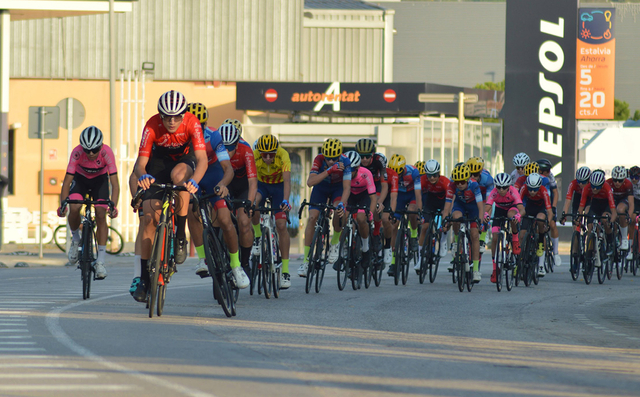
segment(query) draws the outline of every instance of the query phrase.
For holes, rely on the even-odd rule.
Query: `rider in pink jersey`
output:
[[[119,185],[114,155],[110,147],[103,144],[103,134],[97,127],[91,126],[83,130],[80,136],[80,144],[72,151],[62,187],[60,198],[61,205],[57,212],[60,217],[66,216],[68,206],[61,206],[65,199],[82,200],[87,194],[95,201],[108,201],[110,196],[113,203],[113,208],[108,215],[113,219],[118,215],[117,206],[119,194]],[[93,265],[96,280],[104,279],[107,275],[104,267],[108,229],[106,221],[108,205],[95,205],[95,212],[97,231],[98,253],[97,260]],[[70,204],[68,221],[72,236],[72,241],[68,254],[70,265],[78,262],[78,251],[81,237],[79,228],[81,223],[80,212],[82,204]],[[109,182],[111,186],[111,197],[109,193]]]
[[[491,217],[490,213],[492,205],[495,204],[494,217],[503,217],[514,218],[511,222],[513,254],[520,255],[520,250],[518,234],[518,225],[520,218],[525,212],[520,193],[517,190],[512,184],[512,179],[510,175],[505,173],[498,173],[494,179],[494,183],[495,187],[486,198],[484,220],[488,222]],[[492,247],[491,247],[493,262],[493,272],[491,278],[491,282],[496,283],[496,273],[495,252],[498,239],[497,235],[504,221],[494,222],[492,228]]]

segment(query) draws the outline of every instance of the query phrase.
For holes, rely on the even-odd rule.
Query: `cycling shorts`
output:
[[[101,200],[108,201],[110,197],[109,194],[109,176],[105,174],[90,179],[78,174],[75,174],[70,187],[69,199],[74,200],[83,200],[88,195],[92,200],[96,201]],[[98,205],[95,207],[108,208],[108,205]]]
[[[628,210],[629,206],[629,202],[627,198],[623,198],[617,199],[614,198],[614,202],[616,206],[617,207],[620,203],[624,203],[627,207]]]
[[[233,199],[246,200],[248,197],[248,193],[249,187],[248,182],[248,178],[244,177],[238,178],[234,177],[231,183],[227,186],[229,190],[230,197]]]
[[[214,193],[215,186],[217,186],[222,179],[224,175],[224,171],[218,163],[217,165],[210,165],[207,170],[200,182],[201,193],[204,194]],[[208,199],[214,205],[218,202],[222,200],[226,208],[226,202],[224,202],[223,198],[219,196],[214,196]]]
[[[517,210],[516,206],[509,209],[508,210],[503,208],[497,207],[495,207],[494,213],[493,217],[504,217],[506,218],[508,216],[508,212],[512,210]],[[491,231],[496,234],[499,230],[506,223],[506,219],[502,219],[504,220],[498,221],[492,221],[492,229]]]
[[[428,193],[422,195],[422,201],[423,209],[427,212],[435,212],[438,210],[442,211],[446,202],[446,197],[440,198],[442,199],[429,195]]]
[[[452,209],[451,213],[458,211],[462,213],[463,216],[470,219],[474,219],[479,217],[479,212],[477,202],[474,201],[469,203],[465,203],[459,200],[455,200]]]
[[[315,203],[325,203],[329,200],[333,203],[341,200],[342,195],[343,187],[342,183],[329,183],[324,181],[313,187],[310,198],[310,202]],[[320,208],[316,206],[310,206],[310,209],[320,210]]]
[[[410,191],[412,192],[398,192],[396,210],[403,210],[409,204],[415,204],[415,195],[414,191]],[[397,219],[401,219],[402,215],[397,213],[393,214]]]
[[[349,198],[348,199],[348,205],[353,206],[365,206],[367,209],[371,210],[370,206],[371,202],[370,195],[366,192],[368,191],[364,191],[358,194],[350,194]],[[364,210],[360,210],[357,212],[361,212]]]
[[[192,174],[196,167],[195,155],[191,153],[183,156],[176,160],[173,160],[169,157],[151,157],[146,167],[147,174],[153,176],[156,184],[167,184],[172,183],[171,174],[172,170],[179,164],[186,164],[189,169],[190,167]],[[148,200],[153,199],[162,200],[163,190],[152,186],[145,193],[142,200]]]
[[[277,219],[283,219],[287,216],[284,215],[278,216],[277,215],[284,212],[279,208],[284,198],[284,184],[283,182],[271,184],[258,181],[258,192],[262,197],[263,203],[266,198],[271,198],[272,207],[276,210],[272,212]]]
[[[609,207],[608,200],[592,200],[590,209],[588,213],[589,216],[601,216],[605,213],[611,214],[611,208]],[[587,223],[589,224],[593,222],[593,220],[587,217]]]
[[[544,205],[537,205],[532,203],[528,203],[525,207],[525,214],[530,216],[537,217],[538,213],[543,213],[547,218],[547,212]],[[522,220],[521,230],[528,230],[531,224],[534,220],[526,218]]]

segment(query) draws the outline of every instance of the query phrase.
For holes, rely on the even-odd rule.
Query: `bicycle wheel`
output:
[[[281,262],[278,263],[279,257],[279,251],[277,234],[275,232],[271,232],[271,252],[272,260],[271,279],[273,295],[275,298],[279,298],[281,265],[282,266]]]
[[[315,288],[316,294],[320,292],[327,264],[328,264],[328,258],[330,247],[329,230],[328,219],[325,218],[325,223],[323,228],[324,232],[322,235],[322,239],[319,243],[322,249],[319,253],[316,268],[316,277]]]
[[[383,253],[374,253],[373,267],[371,270],[373,280],[376,287],[379,287],[381,281],[384,268],[384,264]]]
[[[584,261],[583,274],[584,280],[587,285],[591,283],[595,266],[596,244],[596,239],[594,234],[590,233],[587,238],[585,245]]]
[[[525,255],[523,256],[522,267],[522,280],[525,286],[528,287],[530,286],[532,279],[532,271],[531,271],[534,266],[533,261],[536,260],[537,262],[536,249],[535,238],[530,235],[527,238],[526,246],[527,250]]]
[[[418,259],[418,255],[417,250],[415,253],[411,248],[410,241],[411,241],[409,232],[407,227],[405,228],[405,254],[406,255],[403,260],[402,277],[402,284],[406,285],[408,278],[409,271],[412,263],[416,263]],[[414,261],[410,261],[413,257]]]
[[[465,269],[468,263],[468,259],[465,253],[465,249],[464,244],[466,243],[464,233],[460,232],[458,236],[458,240],[456,252],[455,254],[456,256],[454,268],[454,272],[456,273],[456,277],[459,291],[462,292],[464,291],[464,286],[467,272]]]
[[[637,275],[637,271],[639,266],[640,266],[640,254],[638,254],[637,251],[634,255],[634,257],[630,264],[631,269],[631,273],[635,276]]]
[[[470,257],[468,257],[469,267],[469,271],[466,272],[466,278],[465,282],[466,286],[468,292],[471,292],[475,282],[473,280],[473,265]],[[467,252],[471,254],[471,241],[468,234],[466,239],[467,243]],[[481,257],[482,253],[481,255],[480,253],[480,259]],[[480,269],[480,267],[477,268]]]
[[[159,281],[158,286],[158,293],[157,312],[157,316],[161,316],[163,312],[164,305],[166,296],[166,282],[164,276],[163,277],[164,272],[161,272],[160,277],[162,277],[162,282]]]
[[[150,284],[149,291],[149,318],[152,318],[158,298],[158,281],[160,274],[160,269],[164,260],[165,246],[167,238],[166,224],[160,223],[157,227],[152,248],[152,254],[148,263],[150,268],[149,269]]]
[[[221,306],[226,316],[230,318],[233,314],[233,298],[226,281],[226,276],[224,270],[224,264],[220,252],[222,248],[216,241],[215,232],[209,228],[205,228],[203,232],[203,236],[205,252],[205,259],[211,276],[213,281],[213,296]]]
[[[350,267],[350,277],[353,290],[357,290],[360,289],[361,263],[362,259],[361,246],[361,242],[360,237],[356,230],[354,229],[352,239],[352,245]]]
[[[504,277],[505,285],[508,291],[512,290],[515,278],[513,273],[515,260],[514,254],[511,251],[507,256],[507,261],[504,266]]]
[[[551,240],[548,233],[545,236],[545,242],[546,246],[545,251],[545,271],[552,273],[554,272],[555,262],[553,255]]]
[[[250,295],[253,295],[256,284],[257,279],[258,269],[259,256],[253,255],[251,255],[250,262],[250,282],[249,291]]]
[[[504,232],[501,231],[496,238],[498,238],[496,246],[495,255],[495,267],[494,271],[496,275],[496,287],[498,292],[501,292],[502,288],[502,270],[505,266],[506,255],[504,249]]]
[[[271,238],[270,234],[266,228],[262,227],[263,236],[261,240],[262,262],[262,276],[263,288],[264,294],[266,299],[270,299],[271,295],[273,291],[272,276],[273,260],[271,242]]]
[[[600,255],[600,267],[597,268],[597,275],[599,284],[603,284],[607,277],[606,272],[607,274],[607,268],[609,259],[603,260],[603,253],[605,249],[605,244],[603,239],[598,242],[598,253],[596,253]]]
[[[423,284],[430,269],[430,257],[433,250],[432,243],[431,229],[429,229],[426,236],[424,245],[422,248],[420,258],[420,268],[417,272],[419,277],[419,283]]]
[[[580,232],[574,231],[572,235],[570,250],[570,271],[573,281],[576,281],[579,277],[581,266],[581,246],[580,242],[581,236]]]
[[[429,266],[429,276],[430,284],[434,282],[436,278],[439,265],[440,257],[440,248],[441,236],[440,232],[437,232],[432,235],[432,243],[431,245],[433,249],[429,252],[430,257]]]
[[[83,228],[81,243],[82,250],[80,258],[80,262],[83,295],[83,299],[85,300],[90,298],[90,290],[92,274],[92,268],[91,253],[93,248],[93,244],[91,232],[85,228]]]
[[[116,255],[122,252],[124,248],[124,240],[121,234],[113,227],[109,226],[108,229],[106,249],[106,253],[113,255]]]
[[[56,227],[53,233],[53,238],[54,242],[59,249],[63,252],[66,252],[66,238],[67,228],[66,224],[61,224]]]

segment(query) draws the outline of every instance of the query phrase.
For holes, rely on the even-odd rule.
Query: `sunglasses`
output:
[[[332,161],[334,162],[338,161],[339,157],[339,156],[337,157],[326,157],[324,158],[328,161]]]
[[[455,184],[458,185],[464,185],[468,182],[466,181],[456,181]]]
[[[516,167],[517,170],[522,170],[525,168],[523,167]]]
[[[623,183],[624,181],[624,179],[613,179],[613,182],[618,183]]]
[[[528,191],[532,193],[538,192],[539,190],[539,188],[528,188]]]
[[[98,147],[91,150],[83,148],[83,151],[87,154],[95,154],[99,153],[102,147],[102,145]]]
[[[496,189],[501,190],[507,190],[510,188],[507,186],[499,186],[501,187],[496,187]]]
[[[374,155],[370,154],[363,154],[361,155],[360,155],[362,159],[368,159],[372,157]]]
[[[232,151],[236,150],[237,146],[238,145],[225,145],[225,149],[228,151]]]
[[[176,115],[174,116],[162,116],[162,119],[168,121],[176,121],[176,122],[184,120],[183,119],[184,115]]]
[[[427,177],[430,178],[439,178],[440,175],[438,174],[427,174]]]
[[[602,187],[603,186],[592,186],[592,190],[600,190]]]
[[[276,153],[274,152],[268,152],[264,153],[261,153],[261,157],[266,158],[271,158],[276,156]]]
[[[640,175],[633,175],[631,176],[630,177],[630,178],[636,180],[636,179],[640,179]]]

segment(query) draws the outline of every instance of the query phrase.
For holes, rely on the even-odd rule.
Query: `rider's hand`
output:
[[[287,199],[283,200],[280,206],[280,207],[283,211],[288,212],[291,210],[291,207],[287,200],[285,200]]]
[[[229,195],[229,193],[228,188],[224,185],[219,184],[219,185],[216,186],[216,194],[221,197],[225,197]]]
[[[118,215],[118,209],[116,207],[112,207],[112,208],[113,209],[109,210],[109,214],[110,218],[116,218]]]
[[[199,189],[199,185],[193,179],[189,179],[185,185],[184,185],[188,192],[192,194],[195,194]]]
[[[381,206],[379,202],[378,204],[377,202],[375,212],[378,212],[376,213],[381,214],[383,210],[383,206]]]
[[[339,202],[339,203],[336,207],[337,216],[342,217],[344,213],[344,206],[343,202]]]
[[[57,215],[60,217],[65,217],[67,213],[68,209],[68,208],[65,204],[64,208],[63,206],[60,206],[57,210]]]
[[[484,214],[484,220],[485,222],[489,222],[490,218],[490,214],[486,212]]]
[[[152,183],[155,182],[155,178],[149,174],[144,174],[139,178],[138,182],[138,186],[139,186],[144,190],[145,190],[149,189]]]
[[[565,225],[566,218],[567,217],[563,216],[559,219],[559,223],[562,225]]]
[[[341,172],[339,165],[342,165],[342,163],[336,163],[331,167],[327,169],[327,173],[330,175],[334,174],[335,173]]]

